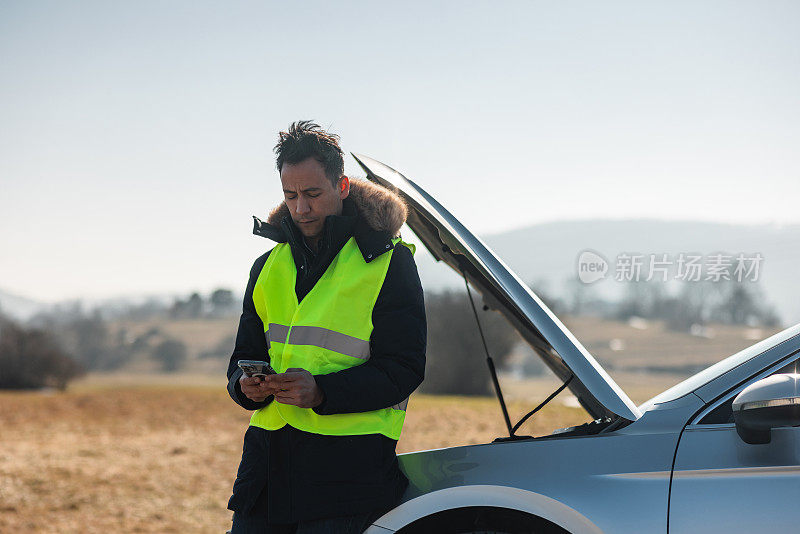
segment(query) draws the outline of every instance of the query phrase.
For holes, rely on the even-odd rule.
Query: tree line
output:
[[[197,354],[190,354],[183,340],[170,336],[158,325],[136,333],[119,324],[120,318],[133,321],[158,317],[166,321],[184,319],[207,319],[230,315],[239,305],[230,291],[220,289],[203,298],[197,293],[163,304],[146,303],[123,311],[97,308],[87,312],[79,305],[61,307],[36,316],[23,326],[6,317],[0,320],[0,388],[65,387],[68,382],[87,371],[110,371],[122,369],[132,361],[155,361],[163,372],[179,372],[191,358],[228,359],[233,349],[235,322],[231,321],[232,332]],[[668,327],[678,331],[687,331],[694,325],[714,322],[775,327],[781,320],[754,284],[687,284],[677,292],[669,293],[659,283],[630,283],[624,297],[614,303],[592,298],[583,285],[574,285],[564,298],[555,298],[540,289],[537,293],[553,312],[559,315],[598,315],[606,319],[624,321],[635,316],[653,320],[663,320]],[[492,392],[486,356],[475,317],[464,290],[426,291],[425,297],[428,326],[428,339],[426,377],[420,391],[433,394],[482,395]],[[489,351],[498,369],[503,368],[520,337],[498,312],[483,309],[480,294],[475,294],[478,317]],[[538,361],[525,371],[537,374],[545,371]]]
[[[62,304],[32,317],[23,325],[0,312],[0,389],[32,389],[46,387],[65,388],[70,381],[90,371],[108,372],[124,368],[129,362],[139,359],[154,360],[163,372],[174,372],[181,369],[190,357],[186,344],[181,340],[167,335],[161,328],[153,327],[137,334],[114,323],[124,320],[137,321],[157,318],[165,320],[194,319],[212,319],[236,315],[240,306],[233,292],[219,287],[205,297],[195,292],[184,298],[178,297],[167,303],[152,299],[139,304],[105,305],[86,311],[80,302]],[[228,338],[200,353],[198,357],[211,357],[231,351],[232,343]]]
[[[693,327],[716,323],[765,327],[780,327],[780,318],[774,308],[767,301],[757,284],[727,283],[685,283],[672,292],[657,282],[636,282],[629,284],[622,298],[614,302],[592,297],[589,287],[575,280],[564,297],[559,298],[542,289],[546,284],[534,284],[536,293],[556,316],[595,315],[607,320],[626,321],[633,317],[663,322],[672,331],[689,332]],[[436,394],[481,395],[491,394],[491,382],[484,349],[475,318],[465,291],[426,292],[426,309],[428,321],[428,341],[426,375],[420,391]],[[498,312],[484,310],[477,300],[479,318],[489,351],[497,368],[502,369],[508,361],[514,346],[523,340]],[[527,375],[545,373],[545,365],[534,357],[523,366]]]

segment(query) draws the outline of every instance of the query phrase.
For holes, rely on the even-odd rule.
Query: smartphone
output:
[[[243,371],[246,376],[251,377],[262,377],[271,374],[276,374],[276,371],[266,361],[246,360],[239,360],[237,363],[238,367]]]

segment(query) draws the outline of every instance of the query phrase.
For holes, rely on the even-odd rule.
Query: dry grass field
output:
[[[223,532],[230,524],[230,513],[225,509],[241,451],[241,440],[248,421],[248,414],[233,404],[222,387],[211,387],[200,378],[190,380],[190,385],[170,387],[166,379],[155,385],[124,384],[95,377],[63,393],[0,393],[0,533],[32,532],[73,533],[102,532]],[[398,452],[490,441],[505,432],[497,401],[491,398],[430,397],[413,396]],[[554,403],[543,410],[523,432],[539,435],[558,427],[581,423],[589,418],[581,410]],[[511,413],[519,417],[532,407],[530,402],[512,401]]]
[[[69,533],[74,532],[223,532],[231,524],[226,505],[241,452],[241,440],[250,415],[229,401],[221,381],[227,360],[190,358],[193,374],[167,375],[155,373],[155,362],[138,361],[116,374],[90,375],[64,393],[0,392],[0,533],[35,532]],[[662,324],[652,323],[644,327],[590,318],[569,318],[568,325],[637,404],[687,377],[691,367],[710,364],[774,332],[715,326],[713,336],[701,337],[667,331]],[[412,397],[398,452],[486,442],[506,432],[497,400],[491,398],[437,397],[418,395]],[[157,326],[166,334],[185,341],[193,355],[232,336],[236,322],[227,319],[216,321],[133,322],[119,325],[135,335]],[[519,418],[560,384],[550,375],[515,380],[505,373],[501,379],[513,420]],[[568,407],[569,395],[564,393],[521,429],[520,434],[544,435],[557,428],[585,422],[589,417],[580,409]]]

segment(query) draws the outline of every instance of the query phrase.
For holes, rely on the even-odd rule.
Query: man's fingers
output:
[[[294,382],[298,380],[302,379],[303,375],[299,373],[293,372],[289,372],[285,373],[278,374],[269,376],[269,382],[274,383],[285,383]]]
[[[265,401],[266,397],[263,392],[257,391],[248,391],[244,389],[243,390],[244,395],[249,399],[256,402],[260,402]]]
[[[305,394],[305,390],[302,388],[292,388],[288,389],[277,390],[274,394],[278,399],[280,397],[285,398],[297,398],[302,396]]]
[[[291,395],[282,395],[276,392],[275,397],[276,401],[284,404],[288,404],[297,405],[299,402],[299,398],[295,396]]]
[[[263,384],[260,384],[256,386],[243,386],[242,391],[247,397],[254,396],[259,396],[265,398],[281,390],[275,387]]]
[[[250,394],[271,395],[274,389],[276,389],[275,385],[271,385],[265,382],[261,382],[253,384],[242,384],[241,387],[242,392],[246,394]]]
[[[245,375],[243,375],[240,379],[239,381],[241,385],[245,385],[249,386],[256,385],[262,382],[260,377],[249,377]]]

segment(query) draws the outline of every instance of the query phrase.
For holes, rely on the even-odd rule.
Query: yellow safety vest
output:
[[[367,264],[352,236],[342,248],[319,280],[298,305],[295,288],[297,270],[288,243],[278,244],[271,252],[254,286],[253,297],[255,308],[264,325],[271,366],[280,374],[292,367],[306,369],[313,375],[324,375],[362,364],[370,357],[370,337],[372,330],[372,312],[386,275],[393,251],[389,250]],[[287,424],[300,430],[324,435],[357,435],[379,433],[396,440],[400,437],[408,399],[398,405],[368,412],[327,415],[319,415],[312,410],[274,401],[253,413],[250,425],[275,431]],[[413,247],[395,238],[394,244],[403,243],[413,251]]]

